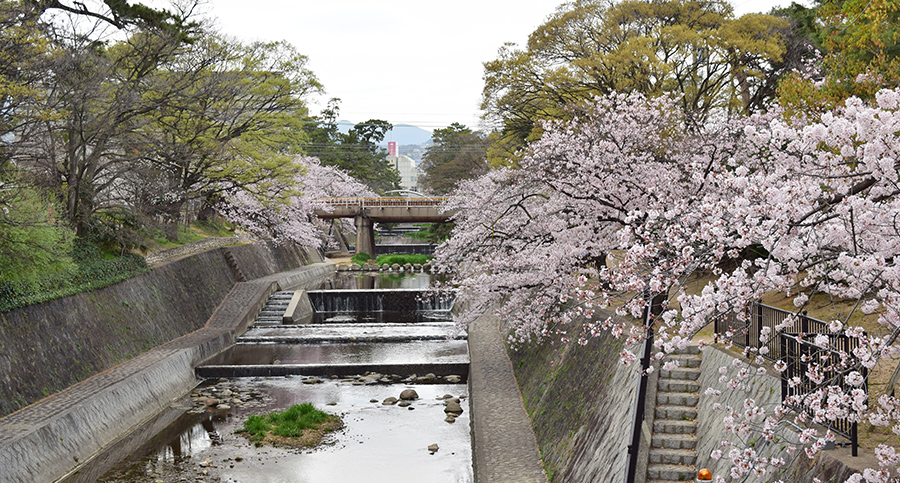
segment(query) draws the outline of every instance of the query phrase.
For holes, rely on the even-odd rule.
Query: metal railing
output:
[[[368,208],[395,207],[439,207],[449,198],[445,197],[415,198],[406,198],[399,197],[395,198],[342,198],[324,199],[318,200],[324,202],[336,208],[345,208],[354,207],[363,209]]]
[[[797,411],[802,411],[812,417],[816,417],[816,412],[810,404],[817,401],[810,401],[809,397],[824,386],[837,386],[845,395],[857,386],[850,386],[845,380],[845,376],[850,370],[858,367],[848,367],[847,359],[853,362],[852,350],[858,346],[858,339],[841,334],[826,334],[829,340],[828,347],[822,347],[809,340],[803,334],[789,333],[780,333],[778,338],[783,361],[787,367],[781,372],[781,396],[782,404]],[[858,441],[857,422],[844,418],[838,418],[828,421],[818,421],[834,432],[850,440],[852,457],[858,456]],[[808,375],[809,368],[815,365],[821,373],[824,382],[815,383]],[[866,380],[869,371],[863,366],[857,364],[864,383],[857,387],[868,393]],[[819,402],[822,407],[828,406],[827,395],[822,395]]]
[[[814,416],[814,410],[803,399],[804,395],[812,394],[824,385],[810,379],[808,369],[810,364],[819,364],[828,386],[838,386],[845,393],[855,388],[844,382],[844,375],[851,370],[847,364],[854,364],[853,350],[859,346],[859,339],[842,334],[832,333],[825,322],[808,316],[806,312],[795,313],[752,301],[742,321],[734,312],[715,320],[715,332],[720,335],[728,333],[732,343],[737,346],[755,348],[758,355],[772,362],[782,362],[786,368],[781,373],[781,401],[788,407]],[[832,431],[850,440],[853,457],[858,454],[857,424],[846,419],[837,419],[826,424]],[[812,337],[820,334],[828,336],[828,347],[818,346],[811,341]],[[796,404],[787,404],[788,397],[796,397],[801,401]],[[780,332],[775,331],[777,326],[782,326],[789,319],[794,319]],[[865,380],[868,373],[865,367],[859,366],[859,371]],[[764,341],[762,335],[765,328],[769,328],[769,336]],[[867,392],[867,385],[864,381],[860,388]]]
[[[732,335],[730,339],[737,346],[761,349],[765,346],[766,350],[757,351],[759,355],[772,362],[780,360],[781,356],[781,349],[777,337],[777,333],[775,328],[791,317],[795,319],[791,325],[783,329],[784,332],[805,334],[816,333],[829,333],[826,323],[808,316],[805,311],[798,314],[757,302],[752,302],[748,310],[749,323],[738,319],[735,313],[731,313],[715,320],[715,332],[722,335],[730,331]],[[766,341],[761,341],[764,328],[769,328],[769,336]]]

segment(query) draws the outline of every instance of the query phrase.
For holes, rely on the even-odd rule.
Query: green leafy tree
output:
[[[340,99],[332,98],[319,117],[308,123],[306,128],[309,134],[309,142],[304,148],[309,155],[318,157],[324,166],[333,166],[339,168],[366,185],[374,191],[380,193],[399,188],[401,179],[398,171],[387,159],[387,151],[377,145],[393,127],[386,121],[374,119],[357,124],[346,133],[339,132],[337,121],[339,113]]]
[[[487,151],[489,144],[487,137],[481,133],[473,132],[462,124],[454,123],[446,128],[435,130],[432,137],[434,144],[427,148],[420,167],[425,173],[421,178],[421,183],[426,190],[435,194],[448,194],[454,189],[459,181],[476,177],[483,174],[488,170],[487,157]]]
[[[174,12],[167,9],[149,7],[141,3],[129,2],[125,0],[103,0],[103,5],[98,4],[92,5],[80,1],[52,0],[26,0],[24,3],[31,7],[33,11],[39,15],[49,11],[57,11],[79,17],[95,19],[109,24],[119,29],[126,29],[135,27],[145,29],[156,29],[164,31],[171,35],[185,39],[189,38],[193,30],[197,28],[199,24],[189,20],[190,12],[198,5],[193,2],[184,3],[183,8],[179,11]]]
[[[786,10],[809,36],[809,51],[821,55],[820,61],[806,70],[792,74],[784,79],[779,86],[780,102],[792,109],[808,113],[819,113],[834,108],[851,96],[870,100],[880,89],[900,86],[900,3],[892,0],[847,0],[839,1],[819,2],[817,6],[809,8],[794,4]]]
[[[722,0],[689,1],[685,0],[654,1],[628,0],[620,2],[596,1],[566,3],[530,36],[526,49],[521,50],[511,43],[501,48],[497,59],[485,64],[485,82],[482,105],[487,118],[520,143],[540,136],[539,119],[566,118],[566,107],[609,92],[638,92],[650,95],[672,92],[681,95],[681,109],[699,123],[713,110],[744,111],[760,107],[775,94],[772,74],[783,68],[782,57],[785,53],[783,33],[790,25],[786,20],[770,15],[751,14],[735,19],[730,4]]]
[[[4,182],[0,182],[0,188],[4,195],[0,201],[0,280],[13,280],[26,279],[34,275],[67,267],[72,263],[69,257],[75,233],[59,223],[57,216],[59,212],[51,197],[32,187],[7,178]]]
[[[318,81],[306,67],[307,59],[285,42],[243,44],[213,36],[208,36],[194,43],[191,55],[178,59],[168,75],[194,77],[189,85],[151,115],[151,121],[136,133],[136,145],[143,165],[151,168],[145,175],[156,176],[159,185],[141,195],[149,212],[162,216],[167,222],[177,221],[185,202],[199,200],[209,205],[223,190],[242,189],[266,190],[268,186],[289,180],[295,173],[296,167],[292,160],[300,151],[307,134],[303,130],[303,121],[308,115],[304,98],[322,89]]]

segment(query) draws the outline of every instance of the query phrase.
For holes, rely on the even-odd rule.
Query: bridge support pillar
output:
[[[369,218],[363,215],[359,214],[354,217],[355,226],[357,231],[356,248],[356,253],[366,253],[370,255],[374,258],[376,255],[374,235],[374,222]]]

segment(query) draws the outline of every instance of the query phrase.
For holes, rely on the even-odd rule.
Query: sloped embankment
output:
[[[625,474],[634,400],[637,388],[638,376],[635,366],[626,368],[619,361],[619,355],[624,347],[620,341],[604,333],[583,346],[575,342],[545,341],[539,344],[530,344],[509,352],[526,409],[532,420],[534,430],[542,455],[543,464],[550,481],[619,481]]]
[[[225,259],[229,251],[251,278],[296,268],[304,264],[306,255],[298,248],[255,244],[212,250],[176,261],[139,276],[100,290],[0,313],[0,417],[59,391],[157,346],[201,328],[236,283],[235,271]]]

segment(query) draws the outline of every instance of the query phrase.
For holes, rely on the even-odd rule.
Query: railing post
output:
[[[788,351],[787,350],[787,337],[783,332],[779,332],[779,338],[781,355],[780,357],[787,363],[787,367],[781,373],[781,402],[784,403],[788,394],[788,384],[789,374],[791,370],[792,364],[787,358]]]
[[[662,312],[662,304],[668,293],[661,293],[648,300],[648,304],[644,311],[644,323],[647,333],[643,346],[641,361],[641,371],[638,389],[635,399],[631,439],[631,443],[628,447],[629,459],[625,483],[635,483],[637,464],[640,451],[640,440],[645,411],[646,395],[649,374],[647,370],[650,365],[654,334],[653,330],[654,318]]]

